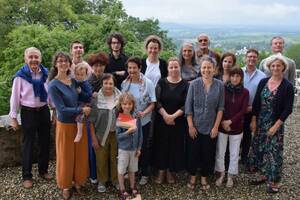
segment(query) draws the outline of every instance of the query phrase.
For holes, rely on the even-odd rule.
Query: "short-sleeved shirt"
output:
[[[259,84],[260,80],[266,77],[265,75],[261,70],[257,69],[250,75],[249,74],[247,71],[247,66],[246,66],[242,68],[244,73],[244,86],[249,92],[249,106],[253,106],[252,105],[254,99],[258,84]]]
[[[185,115],[192,115],[194,125],[197,130],[200,134],[209,135],[214,125],[218,111],[224,111],[224,86],[221,80],[213,79],[213,82],[207,94],[205,91],[205,86],[202,78],[197,78],[191,82],[188,92],[185,105]]]
[[[135,98],[136,104],[136,112],[143,111],[148,107],[149,103],[156,102],[155,89],[153,83],[147,78],[143,76],[143,83],[131,83],[127,80],[125,80],[122,84],[122,92],[128,92],[132,94]],[[147,114],[141,119],[142,127],[151,121],[151,116],[152,112],[151,112]]]

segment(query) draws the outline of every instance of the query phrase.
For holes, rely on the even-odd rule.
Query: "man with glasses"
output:
[[[287,60],[288,64],[288,65],[284,73],[284,78],[286,78],[288,80],[294,85],[295,81],[296,67],[295,61],[287,57],[283,57]],[[279,54],[277,53],[283,54],[284,46],[284,40],[283,38],[279,36],[276,36],[271,39],[271,47],[273,54]],[[266,75],[266,76],[270,76],[271,74],[269,69],[266,65],[265,63],[266,59],[265,59],[263,60],[262,60],[259,66],[259,69],[263,71]]]
[[[260,80],[266,77],[264,73],[260,70],[256,68],[256,67],[258,60],[259,52],[255,49],[250,49],[252,48],[248,49],[245,56],[245,60],[246,66],[242,68],[244,73],[244,86],[249,92],[249,101],[246,113],[244,117],[244,126],[243,137],[241,145],[242,150],[241,154],[241,158],[242,164],[246,165],[248,161],[248,156],[252,138],[251,133],[250,126],[252,115],[252,105],[257,88],[258,84],[259,84]]]
[[[121,89],[121,84],[123,81],[128,75],[126,68],[125,69],[125,64],[128,58],[123,52],[123,49],[125,45],[125,42],[123,37],[121,33],[114,32],[107,39],[107,46],[108,44],[110,50],[109,57],[109,61],[108,65],[105,69],[106,74],[107,73],[112,73],[116,79],[117,83],[116,85],[118,89]]]
[[[217,63],[217,67],[218,66],[220,59],[220,55],[217,53],[209,49],[210,41],[208,35],[202,33],[198,36],[197,40],[199,45],[196,53],[196,57],[198,63],[202,56],[207,55],[215,59]]]

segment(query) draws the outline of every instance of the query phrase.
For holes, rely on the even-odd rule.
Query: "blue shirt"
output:
[[[48,88],[48,92],[51,98],[51,99],[55,106],[57,115],[57,119],[61,122],[66,123],[76,123],[75,119],[78,114],[82,112],[82,108],[78,106],[78,93],[76,89],[76,85],[75,80],[72,79],[72,81],[71,85],[67,85],[60,81],[56,79],[53,79],[49,84]]]
[[[149,79],[142,75],[143,83],[132,83],[128,80],[126,80],[122,83],[121,88],[122,86],[122,92],[127,92],[131,93],[134,97],[136,102],[136,109],[134,110],[138,111],[136,112],[143,111],[147,108],[150,103],[155,102],[156,102],[155,89],[153,83]],[[148,113],[141,119],[142,127],[151,121],[151,116],[152,112],[149,113]]]
[[[255,70],[250,76],[249,73],[247,71],[247,66],[246,66],[242,68],[244,73],[244,86],[249,92],[249,106],[252,106],[253,101],[256,93],[257,87],[261,79],[265,78],[266,77],[264,73],[260,70],[259,69],[255,69]]]
[[[224,111],[224,86],[221,80],[213,79],[213,82],[207,94],[206,95],[204,83],[201,77],[192,81],[190,84],[187,95],[185,105],[185,115],[192,115],[193,121],[194,126],[200,134],[208,135],[213,127],[215,122],[218,111]]]

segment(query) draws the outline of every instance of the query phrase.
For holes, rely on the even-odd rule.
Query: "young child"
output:
[[[133,115],[134,110],[135,106],[135,100],[133,96],[128,93],[123,93],[119,98],[119,102],[117,107],[119,111],[119,113],[116,124],[116,131],[118,143],[118,178],[120,187],[119,196],[119,200],[125,200],[130,194],[126,192],[124,182],[124,175],[128,169],[129,182],[130,180],[131,195],[135,197],[139,196],[139,193],[136,187],[135,180],[135,174],[138,170],[138,159],[141,153],[141,150],[143,138],[142,134],[141,123],[139,119],[135,119]]]
[[[78,101],[81,107],[85,106],[90,105],[91,102],[92,92],[90,85],[86,79],[87,77],[88,72],[88,68],[87,64],[83,63],[80,63],[75,66],[75,70],[74,74],[75,74],[76,85],[78,93],[80,93],[83,98],[88,100],[82,101],[84,100],[79,98]],[[77,132],[74,142],[79,142],[82,137],[83,121],[85,119],[85,115],[82,113],[76,117],[77,127]]]

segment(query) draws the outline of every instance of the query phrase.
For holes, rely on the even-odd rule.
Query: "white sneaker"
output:
[[[148,182],[148,177],[144,176],[142,176],[139,182],[140,185],[146,185]]]
[[[233,187],[233,181],[232,177],[228,176],[227,180],[226,187]]]
[[[215,185],[216,183],[216,186],[220,187],[222,184],[224,180],[224,175],[222,175],[217,179]]]
[[[97,189],[99,193],[103,193],[106,192],[106,188],[105,185],[104,185],[100,182],[99,181]]]
[[[97,184],[98,183],[97,179],[95,179],[89,178],[90,182],[93,184]]]

